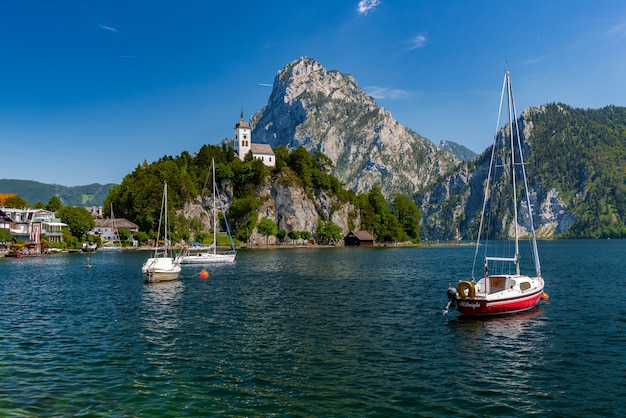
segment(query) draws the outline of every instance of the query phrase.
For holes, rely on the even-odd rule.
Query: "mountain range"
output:
[[[422,239],[453,239],[457,227],[463,238],[472,238],[476,231],[476,216],[482,203],[484,175],[489,156],[487,150],[477,156],[472,150],[445,140],[438,146],[396,121],[390,112],[381,107],[359,87],[353,76],[325,68],[313,58],[303,57],[288,64],[276,74],[268,103],[250,118],[253,142],[285,147],[290,150],[302,146],[311,151],[319,151],[328,156],[334,165],[332,172],[346,188],[359,192],[367,192],[376,184],[389,200],[396,192],[413,196],[423,212]],[[574,109],[560,102],[524,109],[519,118],[523,131],[525,159],[531,180],[529,185],[536,214],[534,224],[542,237],[560,236],[573,237],[626,237],[626,107],[608,106],[601,109]],[[98,204],[103,200],[110,185],[104,185],[98,190],[53,186],[54,195],[59,195],[66,204]],[[45,196],[19,192],[20,196],[30,201],[48,201]],[[0,182],[0,192],[11,192],[6,183]],[[502,130],[496,136],[502,140],[508,134]],[[71,191],[77,197],[62,194]]]
[[[0,179],[0,193],[15,193],[30,203],[35,204],[39,202],[46,204],[52,196],[59,197],[64,205],[77,206],[102,206],[105,198],[109,190],[113,184],[101,184],[97,183],[83,186],[74,186],[70,187],[56,184],[47,184],[29,180],[7,179]]]

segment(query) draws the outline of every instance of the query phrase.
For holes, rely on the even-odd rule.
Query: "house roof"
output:
[[[352,234],[357,238],[362,241],[374,241],[375,239],[369,232],[365,231],[351,231],[348,235]]]
[[[13,221],[10,216],[0,209],[0,222],[13,223]]]
[[[123,218],[115,218],[115,226],[119,229],[127,229],[129,230],[138,229],[138,225],[134,223]],[[95,228],[114,228],[113,220],[109,218],[105,219],[95,219]]]
[[[235,128],[244,128],[249,129],[250,127],[248,123],[242,118],[239,122],[236,123]]]
[[[251,143],[250,148],[253,154],[275,155],[270,145],[269,144],[265,144]]]

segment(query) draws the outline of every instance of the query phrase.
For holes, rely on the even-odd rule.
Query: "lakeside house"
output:
[[[344,246],[366,246],[370,247],[374,246],[375,239],[369,232],[365,231],[350,231],[344,238]]]
[[[68,225],[61,222],[59,218],[56,218],[54,212],[43,209],[15,208],[5,208],[3,205],[0,209],[0,228],[9,231],[15,241],[21,241],[40,242],[43,237],[51,244],[63,242],[63,228]]]
[[[100,236],[102,240],[115,240],[119,229],[127,229],[133,234],[139,231],[139,226],[136,224],[124,218],[117,218],[113,219],[109,218],[104,219],[96,218],[95,220],[95,226],[88,234]]]

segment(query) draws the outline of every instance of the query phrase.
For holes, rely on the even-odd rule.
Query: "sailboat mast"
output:
[[[508,70],[506,70],[507,100],[509,123],[510,146],[511,154],[511,173],[513,196],[512,198],[514,215],[513,219],[514,223],[515,249],[515,262],[516,274],[520,275],[519,258],[519,236],[518,221],[517,198],[516,169],[515,152],[515,137],[513,127],[513,123],[514,117],[513,112],[511,84]]]
[[[213,253],[216,254],[217,248],[217,244],[216,240],[217,234],[216,235],[217,220],[216,197],[217,199],[216,186],[215,169],[214,158],[212,158],[212,173],[213,195],[213,249]]]
[[[167,199],[168,199],[167,194],[167,184],[168,183],[164,182],[164,198],[163,196],[164,202],[164,225],[165,229],[164,234],[164,246],[165,252],[167,255],[168,249],[168,220]]]

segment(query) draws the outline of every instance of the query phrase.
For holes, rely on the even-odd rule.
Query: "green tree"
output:
[[[320,218],[318,220],[317,229],[316,233],[321,243],[326,244],[334,244],[342,238],[342,231],[340,227],[330,220],[325,221]]]
[[[54,212],[58,211],[63,205],[62,202],[60,198],[56,196],[53,196],[49,198],[48,202],[45,207],[45,209]]]
[[[7,208],[25,208],[30,206],[30,205],[26,200],[22,198],[17,195],[6,198],[4,205]]]
[[[122,241],[128,241],[131,235],[131,231],[127,229],[119,229],[118,232],[119,239]]]
[[[78,240],[82,240],[85,233],[91,230],[95,227],[95,222],[90,213],[83,207],[64,206],[58,210],[57,214],[63,223],[67,224],[72,236],[76,237]]]
[[[267,218],[263,218],[257,226],[257,230],[262,236],[266,237],[266,246],[268,242],[268,237],[272,235],[276,235],[277,231],[277,227],[274,221]]]
[[[300,231],[294,230],[292,230],[288,232],[288,237],[292,240],[295,245],[296,241],[300,239]]]
[[[309,188],[312,184],[312,177],[314,165],[314,159],[311,153],[302,146],[298,146],[289,156],[288,165],[298,176],[301,180],[303,185]]]
[[[393,202],[393,211],[404,231],[412,241],[419,242],[419,228],[422,217],[422,213],[413,200],[400,194],[395,194]]]
[[[0,228],[0,242],[11,242],[12,238],[12,237],[11,233],[7,230],[2,228],[1,230]]]
[[[281,172],[287,165],[289,157],[289,151],[283,144],[273,149],[275,156],[275,172]]]
[[[311,238],[312,238],[312,233],[309,231],[301,231],[300,234],[301,239],[308,240]]]
[[[138,231],[133,234],[134,239],[138,241],[140,243],[144,243],[149,240],[149,236],[146,232],[140,231]]]
[[[282,242],[284,239],[287,233],[285,230],[281,229],[282,230],[278,230],[276,234],[276,238]]]

